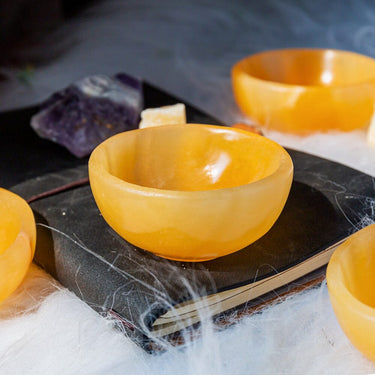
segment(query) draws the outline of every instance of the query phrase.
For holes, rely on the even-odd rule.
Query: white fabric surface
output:
[[[233,101],[230,85],[230,68],[235,61],[246,55],[259,50],[287,46],[313,46],[351,49],[371,55],[375,54],[374,11],[366,1],[347,1],[343,7],[321,2],[270,1],[266,2],[182,1],[125,1],[107,1],[88,11],[78,20],[66,25],[63,31],[67,41],[75,42],[67,52],[46,66],[36,68],[29,85],[20,84],[13,70],[5,70],[11,80],[0,87],[0,109],[14,108],[36,103],[76,79],[89,74],[123,71],[140,76],[178,95],[228,123],[241,119]],[[113,327],[112,323],[99,316],[75,296],[59,286],[45,273],[33,265],[23,284],[0,308],[0,374],[233,374],[375,374],[375,366],[353,348],[339,327],[331,308],[325,284],[321,287],[292,297],[286,301],[221,332],[213,332],[209,324],[205,326],[203,337],[184,350],[172,349],[161,355],[149,356]],[[366,145],[364,133],[316,135],[303,138],[268,132],[268,136],[285,145],[337,160],[375,176],[375,151]]]

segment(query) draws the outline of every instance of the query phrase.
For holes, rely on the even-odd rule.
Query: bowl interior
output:
[[[242,60],[241,64],[244,71],[254,77],[263,80],[292,85],[307,86],[344,86],[362,83],[371,80],[375,78],[375,60],[362,55],[350,52],[333,50],[309,49],[287,49],[285,50],[276,50],[259,53]]]
[[[340,265],[342,276],[342,281],[346,289],[357,299],[365,305],[375,308],[375,288],[371,287],[375,284],[375,246],[369,243],[366,246],[354,244],[346,250],[345,256],[341,258]]]
[[[265,178],[277,170],[283,157],[282,149],[266,138],[240,130],[228,129],[220,127],[188,124],[190,125],[177,125],[148,128],[124,133],[113,137],[104,143],[102,149],[105,154],[107,169],[109,173],[118,178],[132,184],[159,189],[189,191],[200,191],[227,188],[243,185]]]

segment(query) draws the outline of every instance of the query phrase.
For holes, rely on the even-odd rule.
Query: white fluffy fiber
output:
[[[363,1],[348,1],[343,9],[327,3],[304,1],[282,1],[255,2],[197,0],[193,1],[113,0],[102,3],[66,28],[66,36],[76,43],[68,52],[48,65],[35,70],[29,86],[22,85],[15,79],[0,87],[0,109],[7,109],[35,103],[78,78],[88,74],[124,71],[141,76],[189,101],[228,123],[237,121],[240,117],[233,101],[230,85],[230,67],[238,59],[257,50],[289,46],[311,46],[343,48],[374,54],[374,10]],[[133,374],[188,375],[229,374],[375,374],[375,365],[366,360],[349,342],[340,329],[331,308],[326,285],[292,297],[260,314],[246,318],[236,325],[221,332],[213,332],[210,326],[205,326],[203,337],[182,350],[172,348],[162,355],[149,356],[113,327],[111,322],[99,316],[75,296],[59,286],[45,273],[33,265],[23,284],[0,308],[0,374]],[[304,138],[287,136],[267,131],[268,136],[285,145],[337,160],[375,175],[375,151],[366,145],[364,133],[316,135]],[[318,9],[322,4],[327,8],[324,13]]]
[[[184,350],[172,348],[162,355],[149,355],[112,327],[111,322],[102,318],[70,292],[57,286],[53,280],[41,270],[33,265],[24,283],[1,307],[0,334],[0,374],[130,374],[134,375],[149,374],[172,375],[245,374],[367,374],[375,372],[375,365],[366,360],[358,351],[353,348],[340,329],[331,308],[325,284],[318,288],[290,297],[287,301],[268,309],[261,314],[245,318],[239,324],[220,332],[213,332],[208,324],[205,328],[203,337],[193,342]]]

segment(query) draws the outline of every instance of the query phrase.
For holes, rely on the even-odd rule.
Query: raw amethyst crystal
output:
[[[40,110],[31,120],[31,125],[40,137],[48,139],[64,146],[72,153],[78,157],[86,156],[100,143],[107,138],[120,132],[133,129],[138,126],[140,114],[143,104],[142,82],[121,72],[113,77],[102,75],[97,75],[84,78],[72,84],[63,90],[54,94],[43,103]]]

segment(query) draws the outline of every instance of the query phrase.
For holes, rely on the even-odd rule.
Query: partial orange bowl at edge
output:
[[[28,204],[19,196],[5,189],[0,188],[0,302],[7,298],[22,282],[28,270],[34,255],[36,240],[36,230],[34,218],[32,211]]]
[[[373,224],[357,232],[336,249],[330,260],[327,270],[327,282],[329,294],[332,306],[338,320],[344,332],[354,346],[362,352],[366,357],[375,362],[375,247],[375,224]]]

